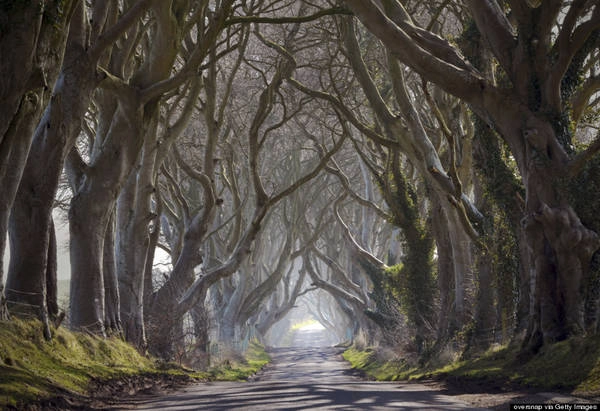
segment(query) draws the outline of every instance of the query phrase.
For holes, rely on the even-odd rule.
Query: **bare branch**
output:
[[[324,9],[310,15],[293,17],[288,16],[278,17],[248,16],[236,16],[228,19],[226,26],[229,26],[237,24],[245,24],[258,23],[277,24],[300,23],[310,22],[326,16],[345,15],[352,15],[352,12],[346,8],[342,7],[332,7],[334,8]]]
[[[577,52],[579,51],[593,31],[600,29],[600,6],[596,5],[589,20],[575,27],[577,21],[586,8],[587,0],[575,0],[569,9],[554,47],[558,57],[552,68],[550,75],[550,84],[558,86]]]
[[[507,73],[512,73],[512,50],[514,49],[516,42],[511,25],[496,0],[468,0],[467,3],[477,24],[479,30],[490,45],[491,50]]]
[[[596,92],[600,91],[600,75],[595,75],[597,76],[592,76],[586,79],[584,83],[581,87],[573,96],[571,100],[572,113],[571,115],[574,122],[578,123],[585,110],[588,106],[589,100]]]
[[[119,20],[116,24],[99,36],[97,41],[90,51],[89,55],[92,61],[97,61],[101,56],[105,49],[114,44],[123,33],[128,29],[151,7],[155,0],[140,0],[130,8],[127,11]]]
[[[568,174],[572,177],[576,176],[583,168],[587,162],[595,156],[600,150],[600,131],[596,136],[595,140],[589,146],[586,150],[580,153],[573,158],[569,165]]]
[[[369,30],[378,37],[393,54],[397,58],[434,82],[444,86],[447,91],[472,103],[476,102],[480,105],[481,96],[480,89],[493,87],[474,69],[456,65],[454,61],[450,61],[437,56],[436,53],[440,55],[447,54],[447,50],[441,50],[442,46],[436,46],[435,52],[416,41],[409,33],[389,19],[373,0],[346,0],[346,2]]]

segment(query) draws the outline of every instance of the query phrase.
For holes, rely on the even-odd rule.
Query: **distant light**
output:
[[[325,328],[320,322],[314,321],[316,322],[312,322],[297,329],[300,331],[318,331],[325,330]]]

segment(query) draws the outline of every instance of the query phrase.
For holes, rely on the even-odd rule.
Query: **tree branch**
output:
[[[92,61],[97,61],[100,57],[106,48],[115,43],[123,33],[133,25],[150,7],[157,0],[140,0],[130,8],[127,11],[119,20],[115,25],[111,27],[100,36],[90,51],[89,55]]]
[[[595,139],[589,146],[586,150],[580,153],[573,158],[570,163],[568,169],[568,174],[572,177],[574,177],[580,172],[590,159],[594,157],[600,150],[600,132],[598,132]]]
[[[595,75],[597,76],[592,76],[586,79],[584,83],[578,91],[576,91],[572,97],[571,102],[572,112],[571,117],[574,122],[578,123],[585,110],[588,106],[589,99],[597,92],[600,91],[600,75]]]
[[[482,75],[472,68],[467,68],[466,63],[459,66],[454,62],[439,57],[430,50],[426,49],[409,34],[388,18],[373,0],[344,0],[360,19],[365,26],[382,41],[395,57],[432,81],[444,87],[449,92],[471,103],[476,103],[480,107],[482,97],[481,89],[493,86],[486,82]],[[448,53],[439,51],[440,55]],[[460,55],[456,51],[453,55]]]
[[[334,8],[324,9],[310,15],[294,17],[284,16],[286,17],[273,17],[251,16],[236,16],[227,20],[226,27],[237,24],[266,23],[269,24],[273,24],[304,23],[313,21],[326,16],[345,15],[352,15],[352,12],[348,9],[344,7],[332,7]]]
[[[304,85],[296,80],[292,78],[286,81],[300,91],[310,96],[327,101],[334,107],[354,126],[362,133],[378,144],[385,147],[396,148],[400,148],[400,144],[396,141],[388,139],[378,133],[372,128],[359,121],[354,115],[341,101],[331,94],[324,92],[313,90]]]
[[[587,0],[575,0],[569,9],[554,47],[555,51],[558,55],[556,62],[552,65],[552,69],[550,73],[550,84],[559,85],[573,58],[584,44],[593,31],[600,29],[600,6],[596,5],[589,20],[575,27],[577,21],[585,10]]]
[[[489,44],[492,52],[496,57],[500,64],[507,73],[512,73],[512,51],[516,43],[512,27],[496,0],[467,0],[467,3],[476,22],[478,28]]]

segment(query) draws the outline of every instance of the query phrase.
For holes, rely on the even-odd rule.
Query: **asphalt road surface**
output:
[[[127,409],[146,410],[208,410],[212,411],[229,410],[246,410],[250,411],[291,410],[475,410],[459,400],[425,385],[418,384],[386,383],[364,381],[353,375],[347,363],[340,357],[340,349],[320,346],[326,339],[322,331],[298,331],[294,342],[297,347],[275,349],[271,354],[273,361],[250,382],[226,382],[204,383],[189,386],[182,390],[159,397],[140,398],[133,404],[128,404]]]

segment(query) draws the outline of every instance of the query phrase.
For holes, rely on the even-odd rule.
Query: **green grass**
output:
[[[227,360],[223,362],[216,367],[211,368],[208,372],[208,379],[216,381],[244,381],[257,372],[265,365],[270,362],[270,358],[262,345],[255,340],[250,342],[247,352],[242,360]]]
[[[56,330],[52,341],[44,341],[41,330],[41,323],[34,321],[25,321],[16,319],[8,322],[0,322],[0,408],[8,405],[12,406],[52,396],[59,392],[67,391],[84,395],[92,378],[115,378],[121,376],[154,371],[155,367],[153,361],[141,355],[131,346],[116,338],[102,339],[79,333],[72,333],[63,328]]]
[[[546,390],[559,390],[573,393],[575,395],[600,396],[600,336],[583,338],[578,337],[544,347],[536,356],[526,359],[519,355],[518,347],[500,347],[489,351],[475,359],[453,362],[444,366],[435,368],[421,368],[411,367],[404,361],[380,361],[373,350],[360,351],[352,347],[344,353],[344,357],[351,363],[354,368],[377,380],[415,380],[427,378],[452,379],[467,382],[488,383],[499,388],[506,386],[523,386]]]
[[[15,319],[7,322],[0,322],[0,409],[19,406],[70,392],[85,397],[92,381],[118,379],[133,375],[184,374],[195,379],[242,380],[251,375],[267,363],[269,359],[262,346],[255,341],[251,344],[244,360],[237,363],[227,363],[206,372],[193,372],[174,365],[166,365],[140,354],[134,347],[117,338],[104,339],[86,334],[71,332],[63,328],[56,330],[52,341],[45,341],[42,335],[41,322]]]
[[[359,350],[354,347],[351,347],[343,353],[343,357],[351,364],[353,368],[359,371],[367,377],[379,381],[387,381],[406,380],[419,369],[410,366],[407,362],[401,359],[393,360],[384,360],[379,358],[378,354],[374,349],[370,348],[363,350]]]

